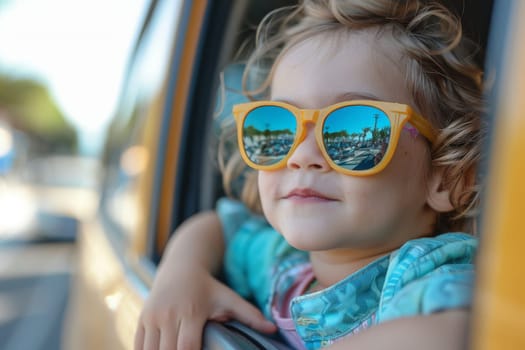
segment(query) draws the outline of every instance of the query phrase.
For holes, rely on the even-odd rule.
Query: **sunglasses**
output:
[[[305,124],[310,122],[315,123],[315,135],[318,146],[329,165],[336,171],[349,175],[364,176],[376,174],[384,169],[393,157],[402,129],[406,129],[413,134],[419,132],[432,143],[436,140],[436,131],[429,122],[407,105],[380,101],[355,100],[335,104],[319,110],[313,109],[301,109],[287,103],[276,101],[261,101],[238,104],[233,106],[233,114],[236,121],[239,147],[243,160],[251,167],[258,170],[276,170],[285,167],[289,158],[306,136]]]

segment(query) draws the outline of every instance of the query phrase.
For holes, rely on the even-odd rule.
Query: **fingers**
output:
[[[135,336],[135,350],[201,350],[202,333],[206,319],[205,314],[197,316],[192,312],[192,317],[175,317],[173,312],[165,312],[160,314],[156,314],[155,317],[141,317]],[[181,311],[180,315],[187,315],[188,311]]]
[[[233,317],[243,323],[250,327],[263,333],[274,333],[277,329],[275,324],[266,319],[262,313],[250,303],[244,301],[244,304],[239,304],[236,308],[232,309]]]
[[[170,318],[169,321],[161,322],[140,323],[135,336],[135,350],[174,350],[172,349],[184,350],[201,349],[202,343],[202,334],[206,319],[201,317],[190,317],[177,320]],[[233,318],[250,327],[263,333],[272,333],[276,331],[276,326],[265,318],[261,312],[254,306],[232,292],[229,300],[232,304],[224,306],[220,312],[209,318],[218,321],[224,321]]]
[[[144,350],[155,350],[159,349],[160,333],[160,331],[156,328],[146,328],[145,330],[144,345]]]
[[[141,316],[135,337],[135,350],[165,350],[172,349],[185,350],[200,349],[202,345],[202,333],[206,320],[226,321],[233,318],[262,333],[272,333],[276,331],[276,326],[264,318],[263,314],[254,306],[246,301],[230,288],[210,277],[209,279],[194,287],[179,293],[177,296],[157,296],[146,304]],[[154,300],[164,301],[161,303]],[[169,298],[168,302],[163,302]]]
[[[151,317],[151,315],[141,315],[135,336],[134,349],[137,350],[157,350],[162,349],[166,350],[168,349],[172,350],[176,349],[178,330],[178,324],[176,320],[171,320],[167,321],[161,318]]]
[[[171,327],[164,327],[160,332],[160,340],[158,349],[161,350],[169,350],[180,349],[176,347],[177,343],[177,339],[179,332],[179,325],[181,324],[176,324],[174,328],[169,325],[167,325]]]
[[[145,333],[145,329],[142,325],[142,323],[140,319],[139,322],[135,335],[134,342],[134,349],[137,350],[143,350]]]
[[[228,288],[224,290],[225,297],[228,301],[227,305],[224,306],[226,311],[211,318],[218,321],[224,321],[225,319],[224,314],[231,316],[227,318],[233,318],[241,322],[254,329],[264,333],[274,333],[277,329],[275,324],[266,319],[262,313],[253,305],[245,300],[232,290]]]
[[[177,342],[177,349],[182,350],[186,350],[190,349],[199,350],[201,349],[202,337],[204,325],[207,320],[194,319],[182,322],[179,330]]]

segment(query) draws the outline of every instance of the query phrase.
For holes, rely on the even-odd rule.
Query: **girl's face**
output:
[[[365,249],[373,253],[391,251],[409,239],[431,234],[436,212],[427,205],[427,179],[430,173],[429,147],[423,136],[411,136],[409,132],[403,131],[393,158],[385,170],[373,176],[363,177],[347,176],[332,170],[323,157],[315,141],[313,125],[309,125],[307,136],[288,160],[287,167],[276,171],[260,171],[258,181],[263,210],[270,223],[296,248],[311,251],[321,251],[339,249]],[[375,32],[366,31],[346,35],[338,40],[331,40],[332,36],[323,35],[307,40],[289,50],[277,65],[272,83],[272,100],[284,101],[302,108],[321,108],[338,102],[355,99],[370,99],[402,103],[415,107],[405,85],[405,77],[399,66],[400,54],[389,45],[388,41],[377,37]]]

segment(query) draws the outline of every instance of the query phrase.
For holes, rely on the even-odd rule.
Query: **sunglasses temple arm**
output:
[[[413,118],[411,118],[409,122],[422,134],[432,143],[436,142],[437,137],[437,133],[433,126],[424,118],[420,115],[414,112],[413,113]]]

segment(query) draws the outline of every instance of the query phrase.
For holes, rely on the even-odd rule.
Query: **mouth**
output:
[[[284,199],[288,199],[300,201],[335,201],[335,199],[328,196],[322,193],[309,188],[298,188],[294,189],[284,196]]]

